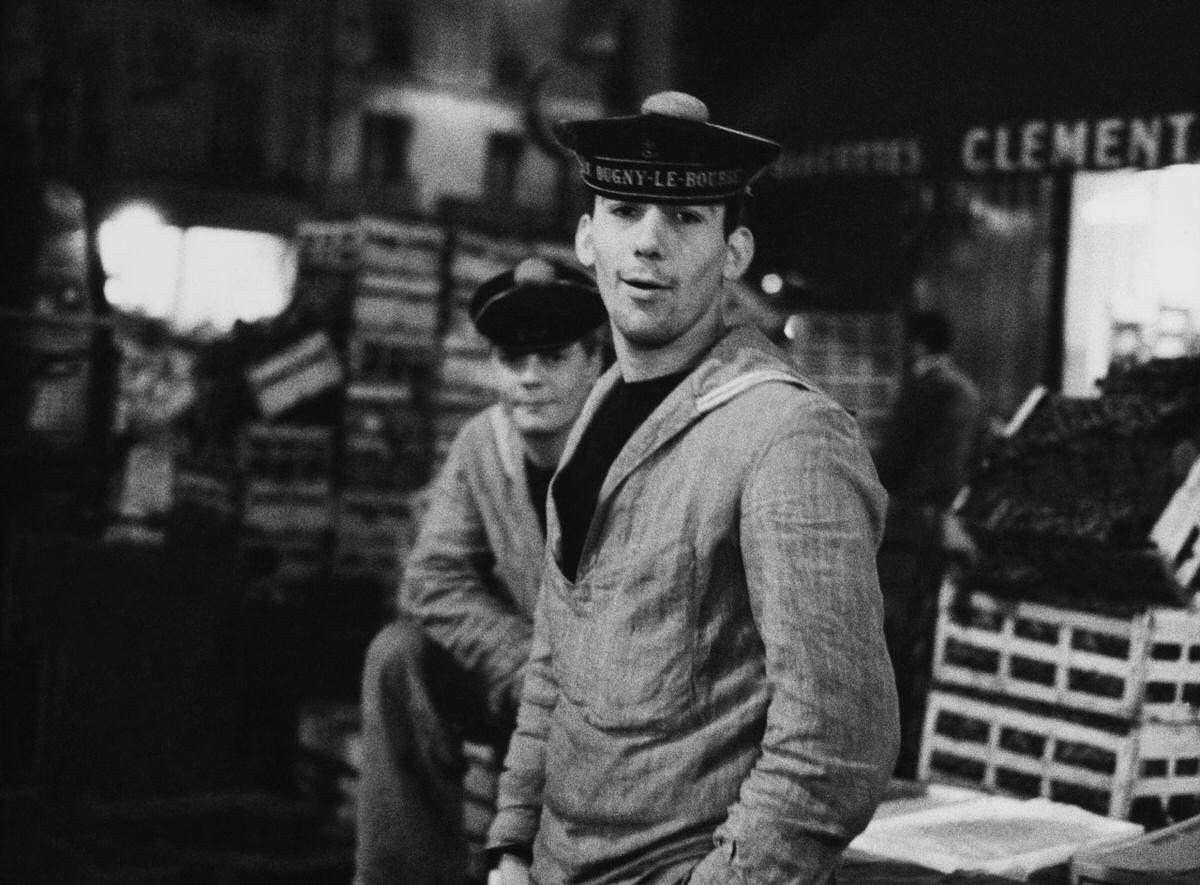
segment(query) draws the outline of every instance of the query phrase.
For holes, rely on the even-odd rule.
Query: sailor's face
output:
[[[523,434],[534,436],[547,436],[567,432],[577,416],[600,370],[600,357],[598,352],[589,353],[582,343],[575,342],[560,348],[534,351],[512,351],[501,348],[493,348],[493,359],[500,398],[518,430]]]
[[[718,322],[721,291],[731,271],[729,242],[724,230],[725,207],[720,204],[679,205],[615,200],[597,195],[592,215],[582,217],[576,240],[577,253],[584,264],[592,267],[615,333],[637,348],[650,349],[666,347],[698,326]]]

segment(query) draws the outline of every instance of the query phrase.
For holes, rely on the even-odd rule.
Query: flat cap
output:
[[[696,204],[721,202],[745,192],[753,180],[778,157],[782,147],[774,141],[710,123],[707,106],[699,99],[682,92],[660,92],[645,99],[638,115],[557,122],[553,128],[557,140],[577,156],[584,183],[594,192],[610,198],[652,202]]]
[[[497,346],[515,350],[539,350],[565,346],[583,338],[607,321],[607,314],[593,279],[583,270],[538,256],[523,259],[517,266],[486,281],[473,293],[468,309],[470,318],[481,335]]]

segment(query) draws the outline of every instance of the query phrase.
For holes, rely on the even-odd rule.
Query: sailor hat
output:
[[[562,347],[581,339],[606,321],[607,315],[594,280],[584,271],[536,255],[525,259],[513,269],[502,273],[481,284],[472,296],[468,309],[469,316],[478,331],[492,343],[505,349],[531,351]]]
[[[751,182],[777,158],[782,148],[774,141],[710,123],[707,106],[699,99],[681,92],[660,92],[645,99],[638,115],[559,122],[553,128],[558,141],[577,156],[584,182],[593,192],[613,199],[646,202],[701,204],[722,202],[746,192]]]

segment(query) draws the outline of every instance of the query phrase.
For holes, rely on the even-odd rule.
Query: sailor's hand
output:
[[[489,872],[487,885],[533,885],[533,880],[530,873],[528,864],[522,859],[512,854],[505,854],[501,858],[497,868]]]

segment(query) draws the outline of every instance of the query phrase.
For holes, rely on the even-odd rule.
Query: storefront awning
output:
[[[1087,169],[1152,168],[1200,160],[1200,3],[1163,0],[1149,3],[1133,0],[1006,0],[1002,2],[957,3],[918,0],[908,3],[862,2],[832,21],[796,61],[776,72],[760,92],[745,121],[747,127],[780,140],[787,150],[775,173],[783,182],[836,177],[962,176],[1049,172],[1066,168]]]

